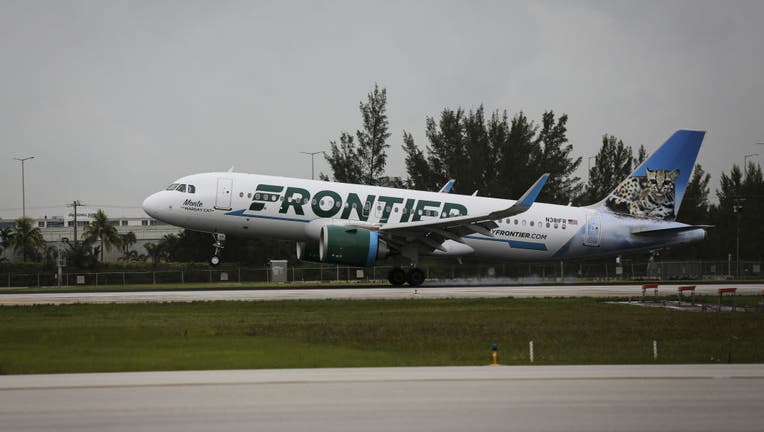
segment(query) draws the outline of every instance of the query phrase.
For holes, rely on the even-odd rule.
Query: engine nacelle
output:
[[[305,261],[321,262],[319,249],[320,247],[318,242],[297,242],[296,246],[297,252],[297,259]]]
[[[325,262],[367,267],[374,266],[377,260],[384,259],[389,253],[389,249],[386,243],[379,238],[379,233],[360,228],[337,225],[327,225],[322,227],[319,244],[319,257],[321,262]]]

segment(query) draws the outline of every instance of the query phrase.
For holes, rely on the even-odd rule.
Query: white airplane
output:
[[[517,201],[445,193],[450,187],[431,192],[230,172],[193,174],[174,181],[169,187],[146,198],[142,207],[151,217],[187,229],[212,233],[214,253],[210,260],[212,266],[219,263],[226,235],[253,238],[271,238],[297,241],[297,257],[302,260],[370,267],[386,257],[393,257],[394,266],[387,277],[391,284],[418,286],[425,280],[425,273],[416,266],[421,256],[472,257],[510,261],[539,261],[604,256],[654,250],[704,240],[708,226],[682,224],[674,221],[679,208],[705,132],[678,130],[610,194],[597,204],[581,207],[534,203],[550,174],[544,174]]]

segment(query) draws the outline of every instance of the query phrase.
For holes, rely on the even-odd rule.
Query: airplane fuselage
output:
[[[513,205],[516,201],[482,197],[260,175],[229,172],[193,174],[177,180],[174,184],[185,185],[184,190],[166,190],[151,195],[144,203],[144,208],[150,216],[168,223],[193,230],[250,238],[270,238],[317,243],[322,226],[333,225],[361,224],[376,227],[392,224],[426,221],[489,213]],[[705,237],[704,229],[670,230],[687,226],[680,223],[619,215],[597,208],[534,203],[529,209],[515,216],[493,221],[498,225],[490,230],[490,234],[474,232],[455,241],[447,240],[441,249],[431,250],[430,255],[469,256],[498,260],[540,261],[623,254],[659,249],[700,240]],[[635,230],[667,230],[665,234],[648,236],[634,235]]]

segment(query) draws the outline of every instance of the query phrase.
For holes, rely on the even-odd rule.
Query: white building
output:
[[[121,218],[109,218],[108,221],[115,226],[119,234],[125,234],[132,231],[136,237],[136,244],[130,248],[141,254],[146,254],[144,245],[148,243],[158,243],[165,235],[172,234],[179,235],[183,229],[148,217],[123,217]],[[35,226],[40,229],[44,239],[48,245],[61,249],[67,248],[66,243],[74,240],[74,231],[75,227],[74,214],[70,214],[66,216],[57,216],[32,219]],[[82,213],[77,211],[77,237],[79,241],[83,241],[85,227],[90,224],[95,213]],[[122,256],[122,249],[113,247],[111,251],[104,251],[104,261],[115,261]],[[11,228],[15,225],[15,220],[8,220],[0,219],[0,229]],[[1,256],[10,260],[15,258],[12,250],[4,250]]]

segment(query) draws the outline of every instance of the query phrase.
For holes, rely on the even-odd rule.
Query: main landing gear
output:
[[[394,286],[401,286],[405,283],[407,283],[411,286],[418,286],[422,284],[426,278],[425,274],[421,269],[414,267],[407,271],[404,270],[400,267],[395,267],[388,273],[388,281]]]
[[[225,234],[219,233],[213,233],[214,244],[213,242],[214,253],[209,261],[211,266],[217,266],[221,260],[220,255],[224,247],[225,239]]]

